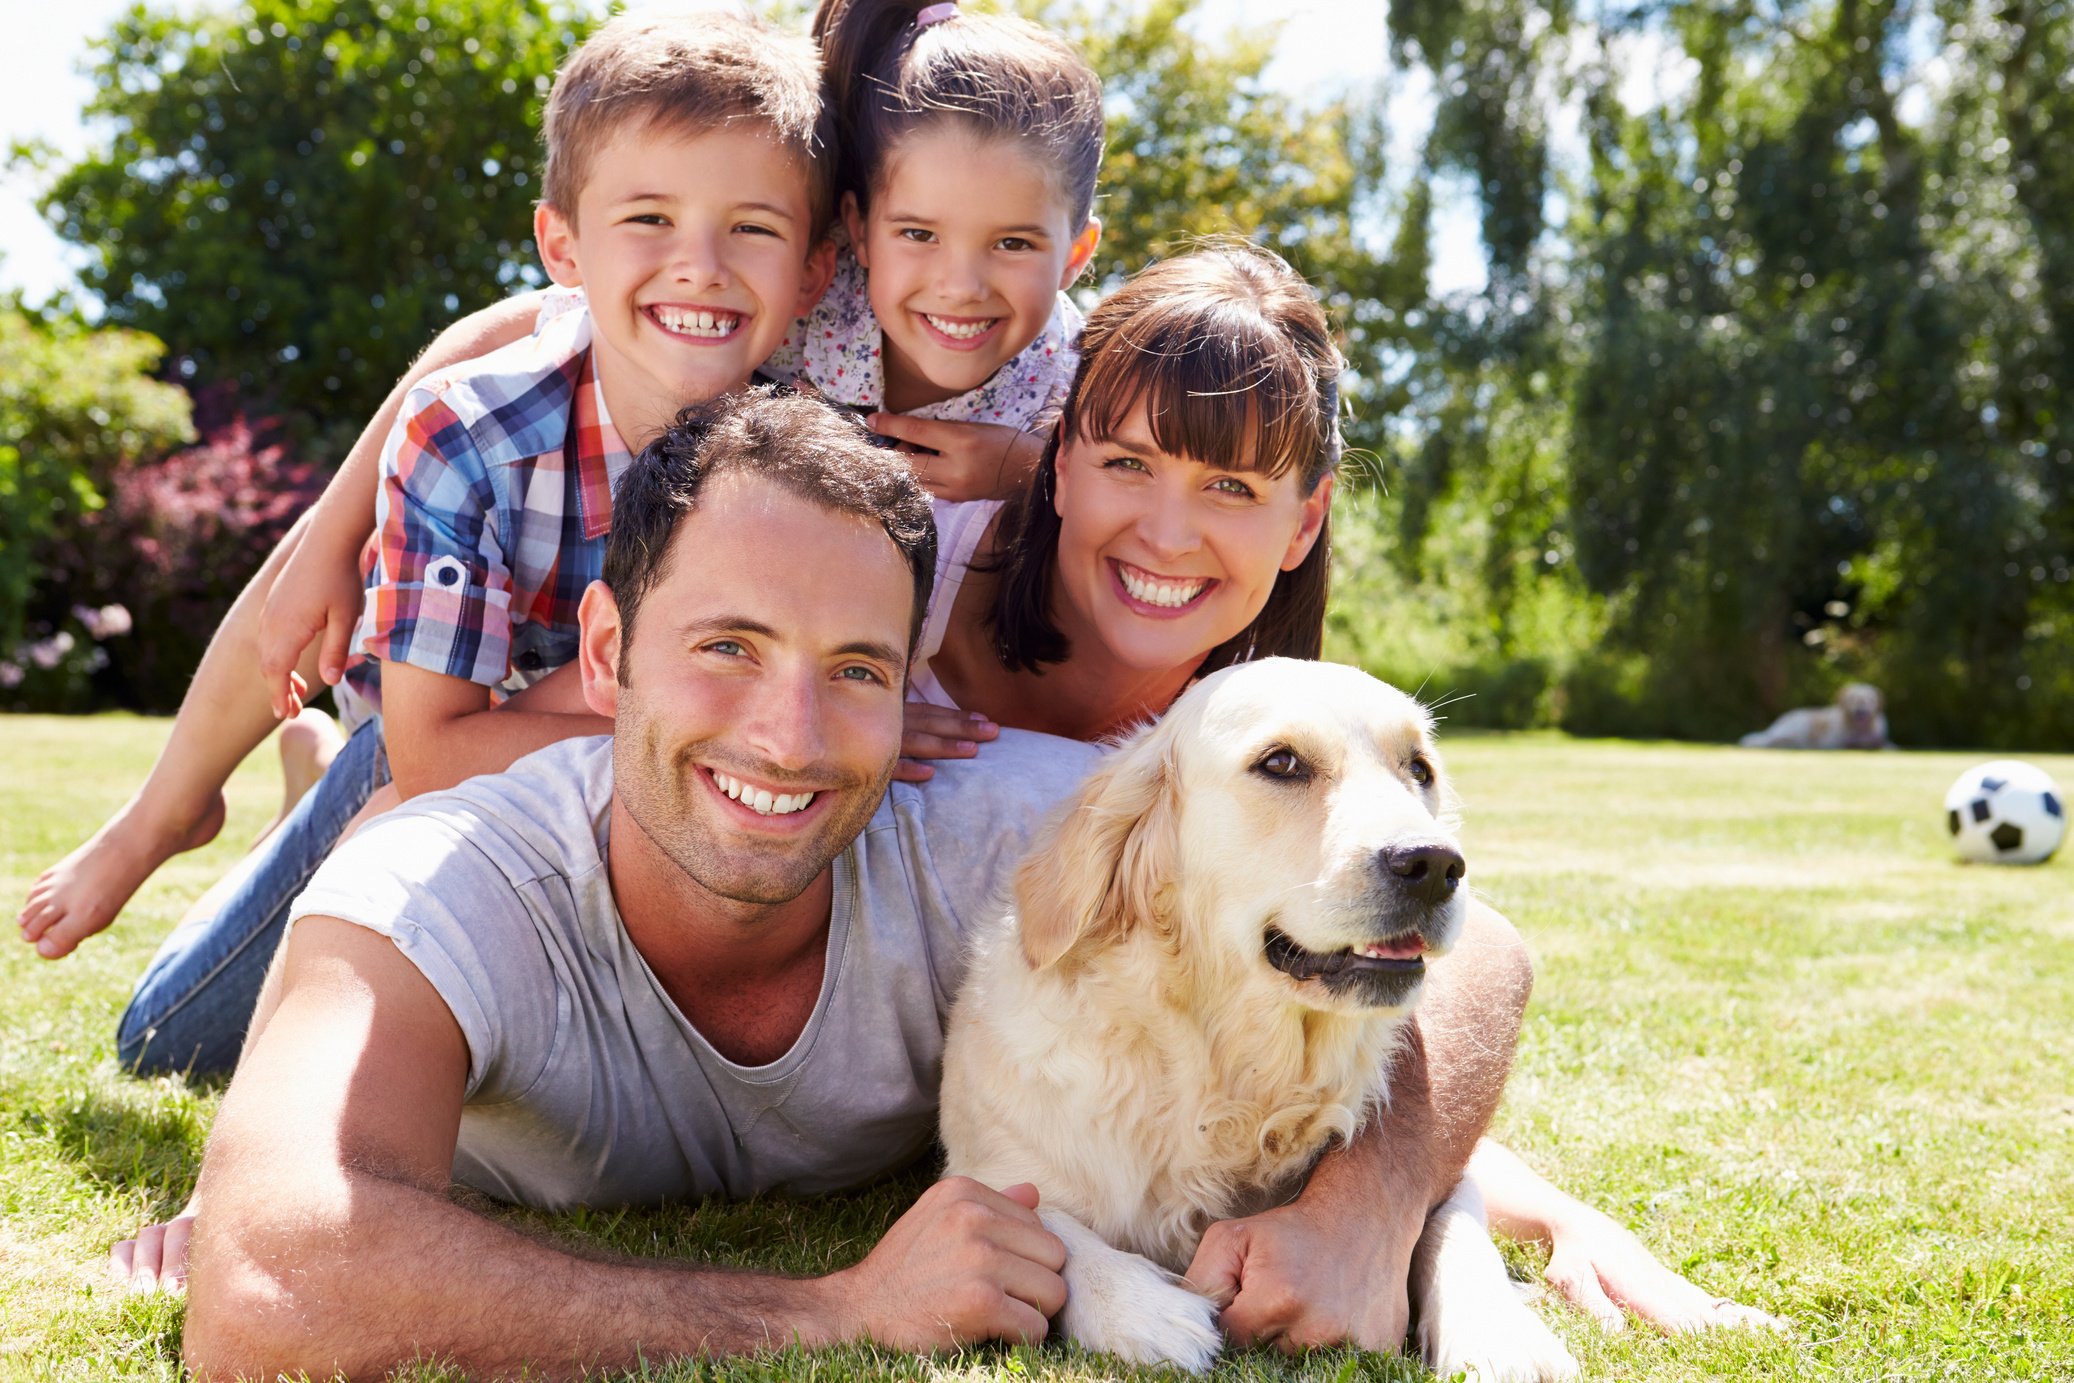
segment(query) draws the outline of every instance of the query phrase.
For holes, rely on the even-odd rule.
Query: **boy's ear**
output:
[[[582,275],[575,258],[576,232],[569,219],[553,205],[543,202],[536,206],[534,218],[534,237],[544,267],[554,282],[562,287],[582,287]]]
[[[1292,571],[1303,562],[1315,544],[1328,514],[1336,476],[1329,474],[1322,479],[1303,504],[1301,526],[1293,538],[1280,565],[1281,570]]]
[[[869,270],[868,253],[865,243],[865,230],[864,217],[853,192],[844,192],[839,207],[839,214],[854,253],[860,264]]]
[[[610,587],[602,581],[593,581],[585,590],[579,606],[579,634],[578,661],[585,704],[596,714],[610,718],[615,717],[620,686],[620,660],[624,655],[622,644],[623,629],[616,600]]]
[[[801,282],[800,295],[793,313],[793,317],[805,317],[817,305],[832,281],[838,255],[837,246],[831,238],[825,236],[808,252]]]
[[[1099,218],[1090,216],[1086,225],[1074,240],[1059,288],[1063,291],[1071,286],[1092,259],[1101,237],[1101,224]]]

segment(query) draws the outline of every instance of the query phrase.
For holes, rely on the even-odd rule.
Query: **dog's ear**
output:
[[[1021,940],[1026,961],[1036,970],[1055,965],[1077,947],[1102,944],[1120,938],[1133,926],[1148,922],[1163,926],[1171,900],[1177,833],[1172,732],[1162,726],[1146,731],[1094,772],[1075,794],[1020,867],[1016,884]]]

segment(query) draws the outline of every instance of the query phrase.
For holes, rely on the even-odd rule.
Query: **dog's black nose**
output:
[[[1465,873],[1465,863],[1459,852],[1446,844],[1430,842],[1419,844],[1391,845],[1380,852],[1382,865],[1413,897],[1427,904],[1442,904],[1451,897]]]

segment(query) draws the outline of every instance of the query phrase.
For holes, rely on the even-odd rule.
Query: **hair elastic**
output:
[[[944,0],[944,2],[932,4],[917,12],[913,21],[914,28],[918,30],[949,20],[958,14],[959,8],[954,0]]]

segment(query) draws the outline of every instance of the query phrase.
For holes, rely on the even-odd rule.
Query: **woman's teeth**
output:
[[[741,318],[739,314],[659,306],[652,309],[655,319],[666,329],[676,334],[712,338],[722,338],[732,334],[740,324]]]
[[[816,793],[778,794],[741,782],[718,770],[711,770],[713,780],[729,797],[764,815],[790,814],[806,807],[815,797]]]
[[[1192,602],[1209,584],[1208,580],[1178,581],[1155,578],[1141,574],[1131,567],[1119,564],[1119,570],[1123,584],[1133,598],[1143,603],[1166,608],[1179,608]]]
[[[922,316],[934,329],[955,340],[974,340],[991,329],[997,319],[985,319],[970,321],[940,317],[926,313]]]

